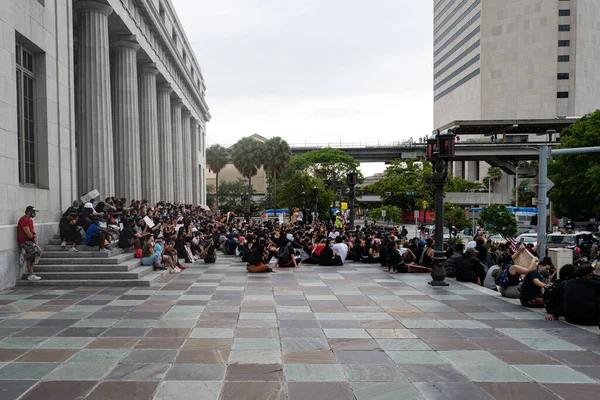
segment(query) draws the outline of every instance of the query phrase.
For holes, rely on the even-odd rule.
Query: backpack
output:
[[[289,245],[284,245],[286,246],[281,246],[278,250],[278,259],[281,263],[286,264],[290,261],[290,254]]]
[[[495,283],[497,286],[504,287],[508,287],[510,282],[509,271],[510,265],[506,265],[503,270],[499,277],[495,279]]]
[[[200,259],[206,259],[206,258],[208,255],[208,245],[207,247],[203,249],[199,256]]]
[[[549,287],[545,290],[543,297],[544,304],[546,311],[550,314],[554,314],[556,310],[558,304],[560,300],[560,292],[565,282],[555,282]]]

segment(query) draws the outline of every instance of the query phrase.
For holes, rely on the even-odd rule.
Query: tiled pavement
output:
[[[560,322],[546,322],[541,313],[526,310],[475,288],[453,282],[448,288],[429,288],[426,274],[387,275],[374,266],[351,264],[341,267],[304,267],[272,274],[246,274],[243,264],[223,256],[212,266],[196,265],[149,288],[20,288],[0,293],[0,399],[91,399],[178,399],[263,399],[267,400],[424,399],[597,399],[600,392],[600,336],[597,328],[585,330]]]

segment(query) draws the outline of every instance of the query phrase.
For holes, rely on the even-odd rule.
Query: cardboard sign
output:
[[[101,194],[95,189],[82,196],[80,199],[84,204],[95,198],[99,196]]]
[[[144,220],[146,224],[149,228],[153,228],[155,225],[153,221],[150,217],[146,216],[145,216],[143,220]]]
[[[527,250],[525,249],[518,253],[516,258],[514,259],[514,263],[525,268],[528,268],[531,263],[531,262],[535,257]]]

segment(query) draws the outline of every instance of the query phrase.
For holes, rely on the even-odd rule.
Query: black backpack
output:
[[[546,289],[543,296],[544,306],[548,314],[554,314],[560,301],[562,301],[561,296],[561,291],[563,286],[566,282],[556,281],[551,286]]]
[[[278,259],[280,263],[286,264],[291,260],[290,253],[290,246],[288,245],[283,245],[285,246],[281,246],[278,250]]]

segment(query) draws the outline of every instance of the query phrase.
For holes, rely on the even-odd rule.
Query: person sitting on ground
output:
[[[344,265],[339,255],[335,255],[333,250],[331,247],[331,239],[327,238],[324,247],[321,251],[319,255],[319,265],[324,266],[329,266]]]
[[[105,252],[110,251],[106,247],[106,242],[110,243],[112,236],[111,232],[107,229],[100,226],[101,219],[97,216],[92,216],[92,223],[89,227],[86,232],[85,245],[92,247],[98,246],[100,251]]]
[[[390,241],[387,246],[386,257],[387,255],[387,264],[389,267],[388,271],[393,274],[398,272],[405,273],[409,272],[409,268],[403,260],[398,250],[399,241]]]
[[[335,242],[332,247],[334,254],[335,255],[339,256],[341,260],[343,265],[346,260],[348,253],[348,245],[343,241],[347,240],[345,236],[339,236],[335,238]]]
[[[545,318],[548,320],[554,320],[564,316],[568,323],[591,326],[600,324],[600,282],[594,281],[594,268],[590,266],[578,267],[575,273],[575,279],[569,281],[564,284],[562,290],[562,307],[557,307],[553,315]]]
[[[544,307],[544,303],[543,299],[544,291],[551,285],[544,283],[541,271],[544,269],[549,271],[552,266],[552,262],[549,257],[545,257],[537,266],[538,267],[528,272],[524,277],[521,289],[520,298],[521,306],[532,308],[539,308]]]
[[[204,259],[205,264],[215,263],[216,261],[216,250],[214,244],[214,240],[213,238],[209,238],[207,246],[205,250],[204,250],[206,255]]]
[[[477,255],[476,256],[477,258],[482,264],[487,265],[487,263],[491,261],[488,257],[488,250],[486,246],[485,245],[486,242],[484,238],[480,236],[481,237],[477,237],[475,250]]]
[[[135,222],[134,218],[129,220],[125,220],[123,229],[120,234],[118,243],[118,247],[124,249],[128,249],[132,247],[135,249],[141,248],[140,238],[142,233],[136,233],[134,230],[135,226]]]
[[[34,228],[33,218],[35,218],[37,210],[32,206],[27,206],[24,215],[19,219],[17,227],[17,240],[21,248],[21,266],[25,260],[27,262],[28,276],[27,280],[34,281],[42,279],[34,273],[33,266],[35,264],[37,265],[41,256],[42,251],[38,244],[37,235]]]
[[[365,245],[362,249],[361,260],[362,263],[378,263],[380,262],[379,257],[372,243],[372,239],[368,236],[365,241]]]
[[[276,266],[283,267],[292,267],[297,268],[297,266],[294,249],[288,239],[284,237],[278,250]]]
[[[481,286],[485,278],[485,271],[482,265],[474,254],[476,249],[469,247],[457,262],[456,268],[456,277],[457,281],[475,283]]]
[[[521,278],[525,276],[529,272],[537,267],[537,258],[531,259],[530,266],[521,266],[516,264],[508,263],[498,270],[493,271],[493,275],[498,290],[503,297],[516,299],[520,297],[520,288]],[[510,257],[511,262],[516,259],[520,252],[526,251],[525,247],[521,247],[515,254]]]
[[[268,263],[267,264],[263,263],[263,258],[268,251],[264,242],[259,242],[259,243],[250,254],[246,268],[249,273],[253,273],[276,272],[272,269],[271,269]]]
[[[572,264],[566,264],[560,269],[559,278],[555,281],[552,284],[545,292],[543,297],[545,309],[548,314],[554,314],[558,308],[562,308],[563,294],[562,290],[565,283],[575,277],[575,273],[576,267]]]
[[[460,259],[462,258],[464,249],[464,244],[459,243],[454,246],[454,251],[452,255],[444,262],[444,266],[446,273],[446,277],[456,277],[457,266]]]

